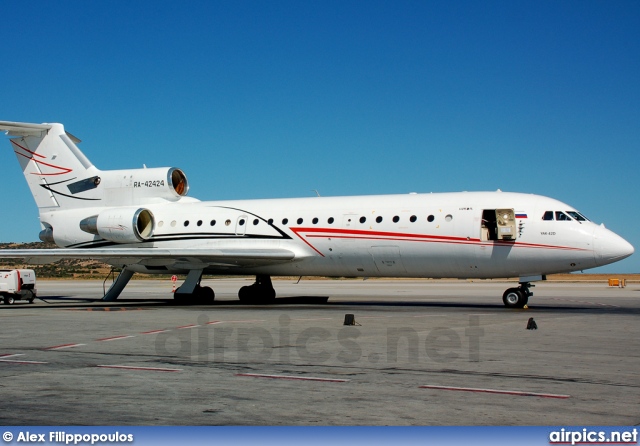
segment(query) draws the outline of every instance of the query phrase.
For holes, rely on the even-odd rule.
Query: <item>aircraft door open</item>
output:
[[[483,210],[481,229],[481,240],[485,241],[492,240],[515,240],[516,236],[516,222],[514,209],[494,209],[489,210]]]

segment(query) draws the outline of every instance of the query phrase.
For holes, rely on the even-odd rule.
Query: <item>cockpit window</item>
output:
[[[549,221],[554,219],[554,212],[552,211],[546,211],[543,216],[542,219],[542,220]]]
[[[576,220],[579,221],[589,221],[588,219],[578,212],[576,211],[567,211],[567,215],[568,214]]]
[[[559,221],[571,221],[571,218],[564,213],[560,211],[556,211],[555,214],[556,220]]]

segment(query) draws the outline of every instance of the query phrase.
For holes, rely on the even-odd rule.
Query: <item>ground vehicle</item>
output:
[[[0,296],[4,300],[4,304],[9,305],[13,304],[17,300],[26,300],[33,304],[37,291],[35,287],[36,283],[36,276],[34,270],[24,269],[15,269],[13,270],[0,270]]]

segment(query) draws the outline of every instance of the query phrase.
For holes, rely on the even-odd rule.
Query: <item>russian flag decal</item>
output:
[[[516,213],[515,216],[516,218],[520,218],[525,219],[527,218],[527,214],[525,213]]]

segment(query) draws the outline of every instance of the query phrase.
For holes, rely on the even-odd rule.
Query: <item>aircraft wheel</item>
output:
[[[201,287],[198,291],[198,300],[203,303],[206,304],[211,304],[213,303],[215,298],[215,294],[212,288],[205,286],[206,287]]]
[[[255,302],[255,291],[253,286],[244,286],[239,289],[238,295],[239,299],[242,303],[251,304]]]
[[[245,286],[240,289],[238,295],[240,301],[244,303],[251,304],[268,304],[272,303],[275,299],[276,295],[275,289],[265,286],[255,285]]]
[[[522,308],[526,305],[528,301],[528,297],[521,289],[517,288],[511,288],[507,289],[503,295],[503,304],[509,308]]]
[[[174,293],[174,302],[178,305],[189,305],[193,303],[193,295],[191,294],[177,293],[178,292]]]
[[[274,302],[276,297],[276,293],[275,289],[271,288],[263,287],[260,294],[260,303],[266,304],[270,304]]]

